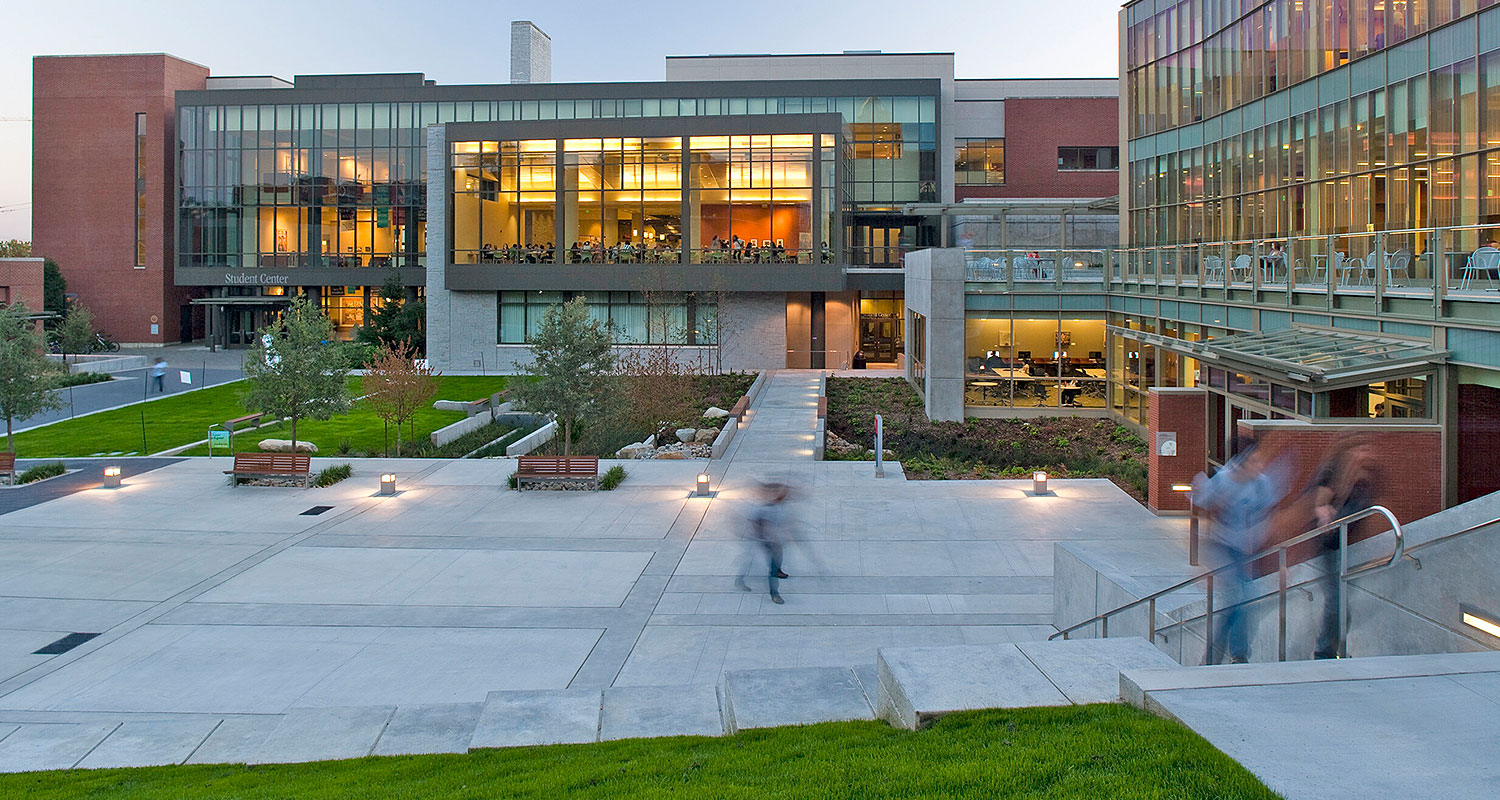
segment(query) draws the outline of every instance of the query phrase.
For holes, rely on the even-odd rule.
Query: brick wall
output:
[[[1457,393],[1456,440],[1458,502],[1465,502],[1500,489],[1500,389],[1476,384],[1459,384]]]
[[[99,328],[123,343],[164,343],[178,340],[181,308],[191,293],[173,285],[173,197],[175,190],[175,90],[204,88],[208,69],[164,55],[38,57],[33,61],[33,253],[57,261],[72,293],[95,313]],[[135,114],[146,113],[146,267],[135,268]],[[151,333],[152,316],[157,317],[157,333]]]
[[[1114,196],[1119,192],[1119,171],[1058,171],[1056,150],[1061,146],[1119,146],[1118,99],[1111,97],[1100,98],[1074,97],[1070,98],[1012,98],[1005,101],[1005,159],[1006,181],[1003,186],[961,186],[956,188],[956,199],[993,197],[1094,198]]]
[[[0,258],[0,288],[5,289],[0,300],[7,304],[24,303],[28,310],[40,313],[43,309],[43,286],[44,260],[40,258]]]
[[[1272,522],[1272,537],[1279,542],[1307,530],[1313,517],[1311,494],[1305,491],[1315,472],[1336,443],[1353,435],[1372,443],[1383,458],[1376,466],[1374,503],[1388,507],[1402,524],[1442,510],[1442,431],[1435,426],[1325,425],[1277,421],[1240,421],[1240,434],[1253,436],[1277,455],[1289,478],[1289,495],[1278,508]],[[1350,532],[1355,540],[1380,533],[1385,527],[1372,519]],[[1314,553],[1310,549],[1294,553],[1294,562]]]
[[[1151,389],[1147,440],[1150,453],[1148,463],[1148,507],[1155,511],[1186,512],[1190,507],[1186,494],[1172,490],[1172,485],[1188,483],[1206,467],[1206,430],[1207,392],[1200,389],[1157,389]],[[1156,446],[1157,432],[1174,432],[1176,436],[1176,456],[1161,455]]]

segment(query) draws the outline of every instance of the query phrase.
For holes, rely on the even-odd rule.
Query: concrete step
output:
[[[724,675],[719,688],[725,731],[732,734],[740,730],[831,721],[870,720],[876,718],[871,698],[855,669],[847,667],[804,667],[790,668],[728,671]]]
[[[1128,671],[1121,675],[1122,694],[1133,704],[1185,724],[1248,769],[1288,800],[1388,797],[1495,797],[1500,791],[1500,652],[1374,657],[1325,661]]]
[[[598,741],[603,693],[597,689],[560,689],[552,690],[490,691],[471,739],[470,749],[589,742]]]
[[[1119,701],[1120,672],[1125,669],[1162,668],[1176,666],[1173,660],[1141,638],[1112,638],[1011,644],[880,648],[877,666],[878,687],[876,707],[880,716],[896,726],[915,730],[945,714],[963,710],[1062,705]]]

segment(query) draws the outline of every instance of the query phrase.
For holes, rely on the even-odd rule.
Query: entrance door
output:
[[[895,318],[862,316],[860,322],[860,349],[864,354],[867,362],[896,362],[901,345],[899,337],[899,323]]]

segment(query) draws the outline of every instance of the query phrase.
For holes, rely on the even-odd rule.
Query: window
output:
[[[146,113],[135,113],[135,248],[134,267],[143,269],[146,265],[146,255],[145,236],[147,224],[147,213],[145,192],[146,174]]]
[[[1059,171],[1084,170],[1118,170],[1119,147],[1058,147],[1058,167]]]
[[[615,344],[685,345],[704,346],[717,344],[718,334],[717,305],[713,302],[701,300],[692,294],[590,291],[501,291],[499,295],[498,343],[503,344],[523,344],[529,342],[548,308],[581,296],[587,304],[592,318],[611,327]]]
[[[955,184],[960,185],[1003,185],[1005,181],[1004,138],[970,138],[955,140]]]

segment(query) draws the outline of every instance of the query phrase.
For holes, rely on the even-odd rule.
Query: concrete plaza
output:
[[[211,760],[227,735],[289,723],[300,710],[422,706],[474,713],[492,690],[712,689],[727,669],[871,665],[879,647],[1032,641],[1051,634],[1053,544],[1058,541],[1183,540],[1183,521],[1156,518],[1106,480],[1054,481],[1055,497],[1028,496],[1029,482],[906,482],[897,468],[876,480],[871,463],[812,461],[808,439],[817,378],[785,373],[760,395],[753,418],[726,459],[712,462],[627,462],[631,477],[615,492],[514,492],[504,488],[514,461],[356,461],[354,477],[327,489],[227,487],[223,459],[188,459],[133,476],[118,490],[91,488],[0,516],[0,732],[25,726],[0,743],[0,769],[81,764],[94,747],[37,745],[30,740],[60,722],[85,739],[129,737],[112,726],[169,722],[186,759]],[[784,606],[770,603],[762,576],[747,593],[734,585],[746,553],[740,539],[759,482],[771,478],[793,485],[792,529],[799,542],[787,554]],[[71,632],[101,634],[59,656],[34,653]],[[695,475],[707,464],[716,491],[711,498],[690,497]],[[399,474],[398,496],[374,497],[379,473]]]

